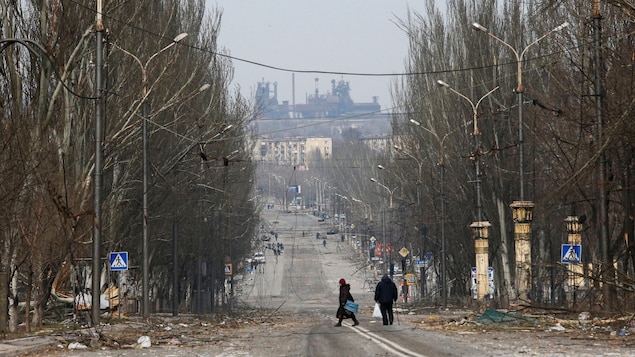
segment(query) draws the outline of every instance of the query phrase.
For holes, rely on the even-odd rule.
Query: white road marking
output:
[[[359,326],[351,327],[350,328],[360,335],[368,337],[372,341],[382,348],[391,353],[395,354],[399,354],[403,356],[421,357],[425,357],[427,356],[410,350],[376,334],[364,328],[360,328]]]

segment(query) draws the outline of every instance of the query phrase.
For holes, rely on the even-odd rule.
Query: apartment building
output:
[[[286,138],[264,139],[259,139],[255,149],[254,158],[257,160],[272,163],[279,165],[295,165],[298,170],[307,170],[312,153],[319,153],[321,159],[326,160],[330,159],[332,155],[332,139],[325,137],[310,137],[308,138]]]

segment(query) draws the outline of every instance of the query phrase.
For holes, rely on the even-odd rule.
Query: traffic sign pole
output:
[[[109,255],[109,263],[110,271],[120,272],[128,270],[129,265],[128,256],[128,252],[111,252]],[[117,279],[117,285],[118,315],[121,319],[121,295],[120,293],[121,289],[120,280],[122,279]],[[112,300],[111,290],[109,289],[110,293],[109,300],[109,307],[112,307],[111,299]],[[99,296],[96,301],[94,296],[92,301],[93,305],[97,300],[97,304],[100,301]]]

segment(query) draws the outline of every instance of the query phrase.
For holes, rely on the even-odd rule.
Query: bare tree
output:
[[[34,2],[2,2],[2,37],[9,39],[1,43],[3,67],[0,84],[6,94],[2,99],[0,169],[4,182],[1,195],[0,234],[3,243],[0,295],[12,297],[11,330],[17,329],[17,305],[26,298],[17,293],[23,285],[34,286],[27,294],[27,315],[33,307],[33,321],[39,326],[55,279],[65,263],[72,265],[77,258],[90,258],[92,186],[93,156],[92,99],[94,71],[92,34],[94,11],[78,4],[46,3]],[[191,204],[181,211],[172,211],[169,198],[178,196],[177,188],[183,185],[201,185],[222,176],[218,174],[204,179],[199,175],[175,176],[176,169],[198,166],[203,144],[209,155],[221,158],[220,162],[240,162],[240,168],[229,166],[231,171],[251,176],[252,168],[248,161],[238,160],[234,151],[248,149],[246,126],[249,115],[247,104],[237,93],[230,93],[228,87],[233,70],[229,61],[217,55],[216,40],[222,13],[206,18],[203,0],[111,4],[106,11],[110,36],[107,45],[108,78],[106,139],[105,146],[104,251],[129,248],[132,253],[140,252],[141,215],[140,146],[141,103],[149,101],[151,110],[147,119],[150,125],[151,224],[154,242],[162,242],[165,217],[192,214]],[[189,33],[188,46],[176,46],[147,68],[148,94],[143,98],[140,67],[109,44],[114,43],[140,59],[147,60],[181,32]],[[234,180],[237,186],[227,188],[243,193],[233,197],[244,201],[251,191],[251,182]],[[238,228],[246,238],[256,221],[245,226],[238,219],[225,232],[236,237]],[[166,247],[155,243],[151,258],[164,255]],[[254,206],[245,205],[240,214],[253,217]],[[234,251],[235,259],[246,253],[245,243]],[[234,126],[231,137],[218,135],[229,126]],[[0,328],[6,329],[6,313],[0,313]],[[8,311],[7,299],[0,299],[0,311]],[[167,187],[163,186],[168,176],[177,178]],[[163,267],[152,265],[159,275]],[[158,275],[150,279],[157,282],[162,277]],[[233,176],[224,175],[229,183]]]
[[[592,28],[589,20],[592,4],[574,1],[540,2],[506,2],[499,7],[495,1],[475,4],[462,1],[449,2],[446,18],[430,4],[426,15],[413,14],[401,24],[412,42],[407,70],[412,74],[395,87],[395,100],[405,114],[397,117],[393,124],[395,142],[402,142],[405,149],[398,153],[396,164],[402,166],[400,181],[413,176],[422,163],[439,162],[441,157],[446,168],[447,219],[461,218],[460,207],[474,200],[473,191],[464,178],[475,180],[465,158],[469,152],[469,133],[456,129],[469,121],[464,102],[445,93],[441,98],[433,86],[438,72],[448,72],[442,79],[454,85],[457,90],[472,98],[497,85],[502,88],[479,114],[483,146],[481,159],[484,166],[484,214],[494,225],[494,232],[490,239],[490,250],[499,260],[494,262],[500,272],[497,281],[502,281],[501,303],[511,290],[510,219],[507,204],[516,198],[518,176],[516,124],[514,94],[517,62],[508,48],[482,34],[469,32],[472,21],[485,24],[489,31],[513,46],[521,49],[565,20],[573,23],[569,29],[534,46],[527,52],[523,66],[526,138],[524,145],[529,151],[527,180],[530,194],[536,200],[534,246],[534,302],[562,303],[557,293],[565,288],[564,271],[554,265],[559,259],[558,247],[567,240],[563,220],[568,214],[586,218],[584,225],[585,262],[596,262],[585,266],[585,276],[591,284],[587,298],[599,303],[601,291],[609,308],[625,281],[618,278],[632,272],[633,251],[631,239],[633,227],[631,216],[632,190],[622,188],[632,185],[631,163],[629,131],[624,125],[631,112],[630,77],[632,44],[628,22],[618,21],[628,2],[610,2],[621,8],[602,7],[603,35],[611,39],[602,45],[602,64],[593,61]],[[595,254],[602,243],[591,232],[599,227],[598,204],[608,204],[610,216],[616,218],[609,221],[611,235],[608,245],[610,265],[617,262],[618,272],[608,272],[603,258]],[[606,92],[601,94],[606,103],[604,137],[600,143],[596,139],[596,119],[594,97],[594,72],[601,69]],[[608,159],[608,182],[604,183],[609,196],[608,203],[598,203],[598,188],[594,183],[601,149]],[[456,237],[470,237],[464,228],[461,232],[450,232],[449,251],[471,255],[469,239],[457,241]],[[420,194],[424,201],[438,202],[437,187],[424,184]],[[464,275],[467,267],[454,268],[456,260],[449,254],[450,270]],[[410,118],[420,123],[420,129],[407,124]],[[457,133],[455,141],[450,139],[453,129]],[[416,187],[408,189],[413,198]]]

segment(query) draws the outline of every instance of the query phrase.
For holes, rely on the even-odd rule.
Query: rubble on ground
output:
[[[567,337],[571,339],[598,340],[613,340],[617,343],[635,347],[635,315],[617,316],[594,316],[589,312],[577,312],[559,311],[553,312],[536,309],[528,310],[523,313],[502,309],[498,310],[485,310],[480,313],[468,310],[428,311],[420,311],[412,320],[415,328],[426,330],[438,330],[456,333],[485,334],[489,332],[524,332],[538,334],[547,338],[551,336]]]
[[[111,319],[103,319],[99,329],[80,327],[74,329],[67,326],[52,330],[49,334],[58,336],[60,342],[57,349],[145,349],[161,345],[170,346],[190,346],[235,343],[237,338],[236,333],[246,329],[257,329],[265,333],[274,329],[284,329],[295,323],[294,319],[289,318],[288,313],[264,309],[250,310],[242,309],[228,314],[214,314],[197,316],[189,314],[174,316],[166,314],[153,314],[146,320],[140,317],[133,317],[117,318],[116,313]],[[66,324],[74,324],[69,319]]]

